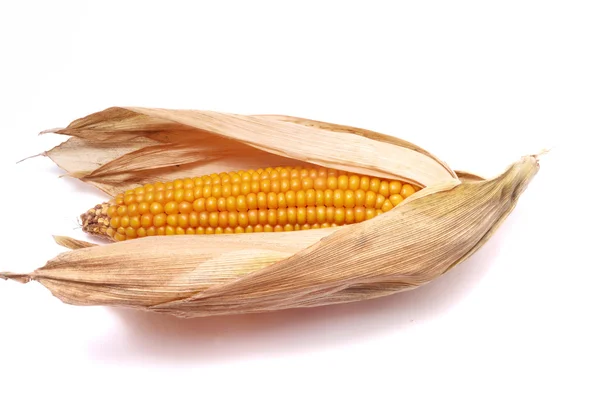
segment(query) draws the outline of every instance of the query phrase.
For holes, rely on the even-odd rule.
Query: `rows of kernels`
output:
[[[179,201],[161,197],[158,200],[151,198],[138,203],[119,204],[111,206],[108,216],[117,215],[121,216],[126,215],[134,216],[146,213],[159,214],[164,212],[168,214],[188,213],[193,210],[198,212],[203,211],[245,211],[253,209],[267,209],[293,207],[322,206],[345,207],[349,208],[357,206],[371,207],[380,209],[388,198],[393,198],[401,201],[414,193],[414,189],[410,187],[403,194],[399,193],[386,196],[375,191],[330,189],[320,190],[310,189],[306,190],[279,192],[266,192],[250,193],[246,195],[191,198]]]
[[[293,207],[282,209],[267,209],[251,210],[242,212],[232,211],[194,212],[168,215],[164,213],[154,215],[147,213],[141,216],[114,216],[110,218],[110,226],[114,229],[131,227],[135,229],[140,228],[158,227],[167,226],[187,228],[206,227],[210,226],[235,227],[239,226],[243,228],[260,224],[304,224],[326,223],[349,224],[366,220],[375,217],[380,209],[360,207],[348,208],[342,207],[311,206],[307,207]]]
[[[197,199],[213,197],[217,198],[244,195],[261,192],[267,193],[271,192],[275,193],[313,189],[318,190],[352,190],[371,191],[386,197],[395,194],[400,194],[405,198],[414,193],[414,188],[410,185],[395,181],[382,180],[372,177],[354,175],[340,174],[335,170],[323,169],[282,169],[278,168],[267,172],[253,172],[225,173],[193,179],[189,178],[168,183],[147,184],[134,190],[129,190],[116,197],[116,203],[126,205],[143,202],[150,203],[155,201],[163,204],[170,201],[180,202],[185,201],[192,202]]]
[[[238,233],[269,232],[295,231],[335,227],[340,225],[335,223],[295,224],[288,223],[284,225],[278,224],[274,225],[268,224],[258,224],[254,226],[240,227],[233,228],[229,227],[224,228],[220,226],[214,227],[199,227],[195,228],[189,227],[186,230],[181,227],[161,226],[163,227],[151,227],[147,228],[141,227],[136,230],[130,227],[126,228],[120,227],[117,229],[109,228],[106,233],[118,241],[122,241],[126,239],[142,238],[147,236],[174,235],[227,234]]]
[[[110,226],[108,234],[117,240],[156,235],[210,234],[273,231],[289,231],[356,223],[370,219],[391,209],[416,191],[411,185],[364,176],[351,175],[328,169],[281,168],[280,167],[229,173],[214,174],[197,178],[178,179],[172,182],[148,184],[126,192],[115,199],[116,204],[109,207]]]

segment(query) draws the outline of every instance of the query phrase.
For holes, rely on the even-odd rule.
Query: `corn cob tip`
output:
[[[105,238],[109,238],[107,232],[110,223],[110,219],[107,214],[109,205],[108,203],[103,203],[97,205],[80,215],[82,230],[86,233]]]
[[[29,282],[32,278],[29,274],[22,274],[7,272],[0,272],[0,279],[17,281],[21,283],[25,283]]]

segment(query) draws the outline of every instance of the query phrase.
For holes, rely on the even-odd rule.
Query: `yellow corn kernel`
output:
[[[107,216],[111,218],[115,216],[116,216],[117,212],[117,206],[115,205],[111,205],[107,210]]]
[[[364,221],[366,218],[366,210],[364,207],[360,206],[354,209],[354,218],[357,223]]]
[[[153,202],[150,206],[150,212],[154,215],[158,215],[162,213],[163,213],[164,209],[162,204],[158,202]]]
[[[131,227],[127,227],[125,231],[126,233],[126,237],[129,238],[136,238],[137,236],[136,230],[133,227],[129,226]]]
[[[178,216],[176,215],[167,215],[166,221],[168,226],[175,227],[177,227],[178,223]]]
[[[153,226],[159,228],[157,227],[161,227],[165,225],[167,221],[167,216],[165,213],[161,213],[154,216],[153,221]]]
[[[392,203],[389,199],[386,199],[383,204],[381,210],[384,212],[386,212],[390,210],[394,207]]]
[[[178,188],[180,189],[176,189],[173,193],[173,200],[177,203],[182,202],[184,198],[185,190],[182,188]]]
[[[178,212],[178,202],[174,201],[171,201],[164,205],[164,211],[167,215],[171,215],[179,213]]]
[[[402,196],[398,193],[391,195],[389,199],[391,202],[393,206],[397,206],[399,204],[404,200]]]
[[[181,214],[189,214],[193,209],[192,203],[191,203],[187,201],[183,201],[179,203],[178,208],[178,212]]]
[[[408,184],[404,184],[400,193],[400,194],[404,199],[410,196],[416,192],[414,187],[412,185]]]
[[[370,181],[370,190],[376,193],[378,193],[380,188],[381,182],[382,181],[378,178],[371,178]]]
[[[114,228],[112,229],[118,229],[116,228],[120,227],[120,218],[119,216],[115,216],[110,219],[110,227]]]
[[[135,216],[130,218],[129,224],[131,228],[138,229],[141,225],[140,220],[140,216],[138,215]]]
[[[150,208],[149,210],[150,205],[147,202],[143,201],[137,205],[137,211],[139,215],[143,215],[149,212]]]

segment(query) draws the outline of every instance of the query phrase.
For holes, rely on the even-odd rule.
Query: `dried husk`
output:
[[[258,312],[357,301],[409,290],[430,282],[467,258],[487,241],[516,205],[517,200],[539,168],[537,156],[527,156],[510,166],[503,174],[488,180],[466,173],[456,173],[436,157],[408,142],[368,130],[287,116],[248,116],[202,111],[129,108],[112,108],[75,121],[66,128],[55,132],[72,136],[68,141],[45,153],[69,174],[93,185],[112,195],[143,183],[232,170],[307,163],[359,173],[404,180],[425,188],[390,211],[368,221],[336,228],[280,233],[263,233],[202,236],[149,237],[101,246],[64,237],[56,237],[57,242],[73,250],[61,254],[30,274],[0,273],[0,277],[23,281],[37,280],[64,302],[79,305],[111,305],[133,307],[185,317]]]

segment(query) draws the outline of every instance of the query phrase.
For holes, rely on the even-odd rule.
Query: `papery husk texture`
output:
[[[112,108],[75,121],[68,127],[56,132],[72,136],[68,141],[45,153],[70,174],[113,195],[143,183],[226,171],[280,165],[311,164],[406,181],[424,188],[391,210],[371,220],[340,227],[295,232],[161,237],[148,237],[103,246],[58,236],[56,241],[72,250],[61,254],[30,274],[0,273],[0,277],[25,282],[36,279],[64,302],[77,305],[111,305],[137,308],[187,317],[258,312],[350,302],[383,296],[416,288],[435,279],[466,259],[485,243],[514,208],[518,198],[539,169],[537,156],[524,156],[496,178],[485,180],[473,174],[456,173],[438,158],[408,142],[368,130],[287,116],[248,116],[202,111],[126,108]]]

